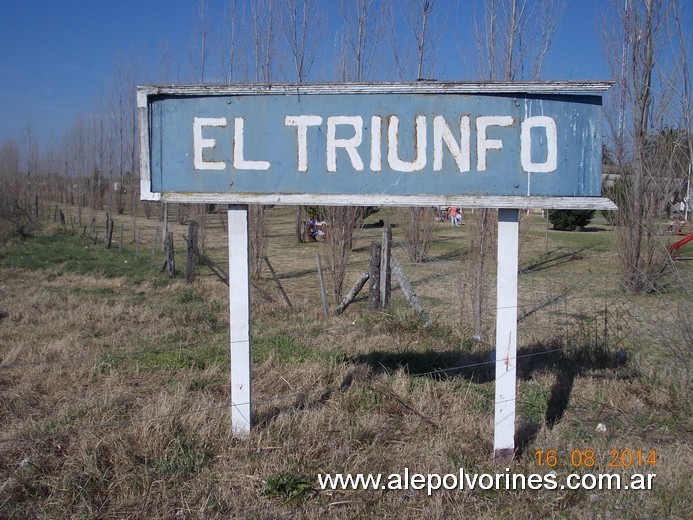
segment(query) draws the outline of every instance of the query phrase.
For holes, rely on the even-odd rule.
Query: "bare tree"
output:
[[[325,18],[319,0],[285,0],[285,6],[284,13],[287,20],[283,23],[284,37],[291,54],[296,81],[300,83],[305,82],[316,60],[318,46],[324,33]]]
[[[483,16],[474,16],[472,29],[477,49],[477,76],[492,81],[502,80],[510,81],[522,78],[539,79],[546,55],[549,50],[560,19],[565,8],[565,0],[548,0],[540,2],[531,2],[527,0],[487,0],[484,4]]]
[[[29,173],[21,171],[20,162],[22,153],[14,142],[8,140],[4,142],[0,150],[0,243],[13,236],[27,237],[37,226],[37,222],[31,203]],[[33,172],[35,180],[37,172],[34,168]]]
[[[689,129],[686,133],[686,140],[688,151],[688,164],[686,182],[682,197],[684,201],[684,217],[687,222],[690,214],[691,196],[691,178],[693,175],[693,134],[691,130],[693,127],[693,108],[690,90],[690,70],[688,63],[684,31],[681,23],[680,10],[677,2],[673,2],[673,11],[679,50],[678,54],[678,68],[682,71],[681,94],[682,128]]]
[[[122,59],[117,64],[112,78],[110,99],[107,103],[110,117],[107,123],[110,127],[110,133],[115,141],[113,148],[114,163],[109,169],[114,170],[109,189],[115,194],[115,208],[118,214],[124,214],[126,207],[125,193],[135,191],[133,142],[131,133],[134,127],[135,108],[132,93],[135,84],[134,71],[134,63],[130,66]]]
[[[384,8],[377,10],[378,4],[373,0],[341,0],[341,9],[343,28],[343,34],[339,51],[339,69],[337,73],[342,81],[364,81],[368,78],[373,56],[376,51],[378,42],[382,40],[382,33],[379,29],[380,22],[383,18]],[[328,226],[328,239],[323,242],[323,250],[328,261],[328,271],[334,304],[340,303],[347,270],[348,260],[355,241],[355,231],[361,228],[365,214],[365,207],[347,207],[338,206],[324,208],[324,216]]]
[[[482,16],[476,14],[472,23],[472,31],[476,44],[477,52],[476,77],[490,81],[513,81],[525,78],[539,79],[546,55],[565,7],[565,0],[549,0],[542,2],[530,2],[526,0],[486,0]],[[493,264],[496,239],[495,213],[488,209],[474,211],[467,224],[471,226],[469,264],[465,286],[470,290],[471,304],[471,328],[474,336],[483,336],[487,327],[484,321],[484,312],[487,296],[490,292],[488,267]]]
[[[277,52],[275,40],[277,25],[276,0],[259,0],[252,3],[250,11],[252,26],[252,35],[255,76],[255,82],[269,84],[274,77],[273,68]],[[267,241],[265,234],[265,228],[266,206],[253,204],[249,206],[249,222],[250,238],[249,242],[250,270],[252,278],[260,278],[263,267],[263,260],[266,255]]]
[[[274,76],[273,71],[273,67],[276,50],[275,33],[277,24],[276,9],[276,0],[258,0],[251,5],[251,9],[253,52],[255,75],[254,79],[256,83],[270,83]]]
[[[193,17],[193,42],[191,50],[191,62],[193,74],[199,83],[204,83],[209,52],[209,32],[207,8],[205,0],[198,0],[197,5],[197,12],[195,17]]]
[[[437,17],[436,0],[408,0],[404,5],[404,18],[415,46],[416,63],[409,61],[400,56],[399,51],[403,42],[399,41],[395,35],[392,39],[392,45],[394,61],[400,78],[423,80],[424,70],[430,79],[433,69],[433,53],[435,41],[433,29],[439,26],[439,21]],[[414,262],[421,262],[426,259],[432,242],[435,225],[435,210],[429,207],[407,208],[397,210],[398,221],[402,223],[404,240],[410,260]],[[412,64],[415,68],[407,70]]]
[[[671,129],[669,125],[681,108],[677,100],[685,98],[680,82],[673,79],[677,74],[676,67],[662,56],[662,49],[669,49],[676,41],[674,29],[676,19],[672,2],[663,0],[646,0],[636,2],[630,1],[612,3],[613,16],[603,31],[623,33],[624,41],[621,52],[614,54],[612,46],[604,46],[613,71],[620,73],[620,80],[614,89],[614,96],[618,101],[618,112],[606,111],[618,151],[616,155],[622,174],[613,195],[620,208],[616,216],[616,244],[624,288],[631,292],[653,291],[667,262],[667,256],[659,234],[661,217],[666,214],[667,204],[681,188],[681,184],[688,173],[682,159],[690,161],[690,127],[680,132]]]
[[[379,48],[380,43],[385,34],[383,27],[386,22],[386,15],[387,11],[386,2],[379,3],[374,0],[341,0],[341,10],[343,25],[343,37],[339,63],[339,76],[342,81],[351,81],[362,82],[367,80],[370,76],[375,54]]]
[[[239,12],[237,0],[229,0],[225,5],[225,12],[224,19],[226,20],[225,27],[226,31],[225,38],[222,39],[222,50],[220,54],[222,75],[224,83],[230,83],[236,78],[238,34],[237,36],[238,21],[243,19],[244,12]]]
[[[431,78],[434,67],[432,56],[434,56],[434,45],[436,40],[432,38],[433,33],[436,29],[437,21],[435,18],[437,2],[434,0],[408,0],[408,20],[416,42],[417,52],[417,64],[416,79],[420,80],[424,79],[424,65],[426,68],[426,77]]]
[[[324,208],[322,215],[327,224],[326,237],[323,243],[323,249],[327,262],[328,277],[330,282],[332,300],[336,306],[341,302],[347,271],[349,257],[354,245],[364,217],[364,208],[351,206],[332,206]]]
[[[29,177],[36,173],[39,159],[39,149],[36,136],[33,127],[33,125],[30,120],[25,127],[22,143],[22,156],[24,164],[25,173]]]
[[[309,75],[317,54],[318,45],[324,30],[324,17],[320,7],[321,3],[316,0],[285,0],[284,15],[286,19],[282,25],[286,43],[291,54],[296,81],[303,84]],[[300,243],[305,240],[305,233],[306,223],[304,219],[304,207],[298,205],[295,210],[295,225],[294,229],[296,241]]]
[[[424,262],[429,258],[428,254],[433,238],[433,233],[435,226],[435,210],[430,207],[413,207],[406,209],[401,209],[397,212],[398,216],[398,221],[402,227],[404,241],[404,245],[412,262]]]

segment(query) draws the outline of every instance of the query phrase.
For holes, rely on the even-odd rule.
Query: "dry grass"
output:
[[[294,243],[292,208],[268,209],[268,255],[295,308],[288,310],[271,278],[257,282],[276,299],[270,304],[253,291],[254,429],[249,439],[231,438],[228,405],[228,289],[204,269],[193,286],[158,273],[160,252],[150,253],[157,220],[138,219],[138,261],[127,229],[122,251],[60,233],[49,248],[65,258],[81,248],[90,262],[42,260],[29,241],[1,246],[0,257],[0,353],[0,518],[295,518],[439,518],[462,517],[497,518],[509,513],[516,518],[685,518],[691,479],[690,349],[678,309],[690,305],[690,296],[674,285],[663,294],[633,297],[620,292],[606,226],[592,233],[551,233],[550,256],[543,256],[543,224],[537,216],[523,221],[520,289],[520,376],[518,394],[518,455],[509,468],[520,473],[548,472],[537,466],[534,450],[594,450],[603,465],[611,449],[658,450],[654,491],[439,491],[428,497],[424,491],[318,491],[316,475],[323,472],[444,472],[505,472],[506,466],[492,463],[493,383],[489,368],[490,338],[471,341],[463,316],[467,302],[464,285],[465,229],[437,225],[428,264],[409,264],[402,248],[393,249],[435,324],[427,329],[411,315],[400,291],[395,289],[391,311],[369,314],[362,297],[340,317],[323,317],[315,257],[322,245]],[[364,228],[348,264],[347,287],[367,268],[369,243],[380,238],[380,228]],[[207,216],[206,253],[225,266],[226,240],[223,216]],[[620,347],[629,352],[626,366],[616,367],[612,357]],[[182,252],[185,229],[174,224],[177,252]],[[683,261],[679,278],[690,280],[691,266]],[[369,218],[394,220],[394,212],[382,211]],[[597,423],[605,423],[607,432],[596,432]]]

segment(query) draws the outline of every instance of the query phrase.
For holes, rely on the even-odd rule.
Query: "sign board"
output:
[[[552,208],[617,209],[611,201],[601,197],[601,94],[611,83],[554,82],[548,83],[439,84],[251,85],[220,87],[138,87],[138,115],[141,143],[141,198],[165,202],[228,203],[230,348],[231,352],[231,415],[234,432],[249,433],[251,426],[250,307],[248,271],[248,235],[247,204],[366,205],[422,206],[450,205],[498,208],[498,239],[496,335],[496,380],[494,457],[513,457],[515,429],[519,208]]]
[[[553,83],[308,85],[203,87],[139,87],[138,96],[142,141],[142,195],[144,199],[177,202],[415,206],[456,204],[468,207],[567,207],[614,208],[601,196],[601,93],[609,83]]]

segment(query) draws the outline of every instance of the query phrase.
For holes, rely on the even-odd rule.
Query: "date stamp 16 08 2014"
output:
[[[640,469],[657,467],[657,454],[655,449],[650,450],[612,449],[605,453],[600,453],[591,449],[576,449],[568,451],[549,449],[547,450],[536,450],[534,454],[537,466],[544,467],[601,468],[611,468],[618,469],[635,468]]]

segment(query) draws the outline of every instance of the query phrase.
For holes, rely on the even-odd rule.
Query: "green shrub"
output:
[[[594,214],[594,210],[554,210],[549,213],[549,221],[553,224],[553,229],[567,231],[579,230],[587,225],[592,219]]]

